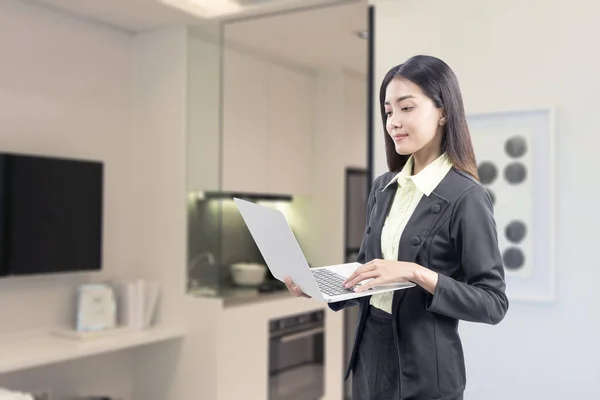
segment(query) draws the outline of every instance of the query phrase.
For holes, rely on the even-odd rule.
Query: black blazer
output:
[[[454,399],[464,391],[466,381],[463,349],[457,330],[459,320],[493,324],[499,323],[505,316],[509,303],[505,293],[504,269],[499,249],[491,199],[481,184],[468,175],[452,168],[429,197],[423,196],[405,228],[400,240],[398,260],[414,262],[439,273],[439,280],[433,296],[419,286],[394,292],[392,310],[400,371],[401,400]],[[397,182],[382,190],[396,174],[387,172],[376,179],[368,199],[366,228],[357,261],[363,263],[382,257],[380,236],[383,226],[397,189]],[[329,304],[334,312],[351,305],[359,305],[360,312],[352,354],[345,377],[352,371],[369,309],[370,295],[357,299]]]

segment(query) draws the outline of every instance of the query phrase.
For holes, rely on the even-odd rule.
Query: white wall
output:
[[[135,238],[129,216],[133,208],[130,156],[131,152],[132,72],[131,54],[132,44],[131,37],[117,31],[81,22],[19,1],[3,0],[0,4],[0,50],[2,61],[0,65],[0,150],[96,159],[105,161],[106,180],[104,271],[100,273],[0,279],[0,333],[39,328],[45,326],[71,322],[74,290],[79,283],[126,275],[133,271]],[[0,377],[0,386],[22,387],[55,386],[55,393],[60,397],[62,384],[71,395],[104,389],[111,394],[129,397],[131,391],[130,376],[131,356],[126,354],[98,358],[95,363],[86,361],[48,367]]]
[[[135,199],[137,205],[135,234],[139,243],[136,258],[141,277],[162,282],[163,292],[159,313],[162,323],[183,327],[188,334],[183,342],[143,350],[136,353],[135,364],[134,399],[147,400],[182,399],[193,397],[211,399],[216,398],[216,323],[220,304],[215,300],[194,298],[186,295],[186,165],[186,144],[188,49],[186,29],[173,28],[139,35],[135,38],[134,133],[133,165],[136,187]]]
[[[298,234],[300,243],[307,255],[308,261],[316,266],[340,263],[344,262],[344,225],[345,167],[366,168],[367,135],[366,130],[366,121],[365,78],[347,73],[340,69],[324,69],[318,71],[316,78],[316,93],[314,105],[315,127],[312,140],[311,157],[311,185],[312,195],[307,198],[296,198],[299,210],[307,216],[305,223],[300,225]]]
[[[596,380],[600,375],[598,339],[600,335],[600,315],[596,306],[597,283],[600,279],[595,228],[600,223],[594,200],[600,195],[593,165],[600,142],[600,120],[596,118],[600,81],[597,75],[600,59],[595,38],[600,37],[600,26],[597,22],[600,6],[594,2],[579,0],[567,2],[555,0],[527,2],[519,0],[496,1],[464,0],[431,2],[383,0],[376,2],[376,91],[387,69],[415,54],[430,54],[444,59],[458,74],[467,110],[471,113],[554,105],[557,111],[558,187],[557,235],[558,299],[554,304],[512,303],[505,320],[497,327],[462,323],[461,330],[465,345],[468,374],[467,399],[579,399],[600,397]],[[376,117],[375,142],[376,173],[386,170],[381,125]]]

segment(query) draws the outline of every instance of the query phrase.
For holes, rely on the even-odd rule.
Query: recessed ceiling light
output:
[[[243,8],[241,4],[234,0],[159,0],[161,3],[204,18],[213,18],[233,14],[242,11]]]

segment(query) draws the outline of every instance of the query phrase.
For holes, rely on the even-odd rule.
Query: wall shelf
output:
[[[113,352],[129,349],[150,344],[184,338],[184,331],[176,328],[156,327],[141,331],[132,331],[99,338],[80,340],[66,338],[57,336],[48,331],[29,332],[18,335],[15,334],[0,336],[0,374],[8,373],[48,365]]]

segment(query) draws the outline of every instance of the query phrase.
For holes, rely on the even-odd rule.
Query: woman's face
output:
[[[442,109],[436,107],[432,100],[424,94],[419,86],[408,80],[401,77],[396,77],[387,85],[385,99],[385,111],[387,116],[386,125],[386,130],[394,142],[396,151],[400,155],[418,154],[419,152],[440,154],[442,125],[444,122]]]

